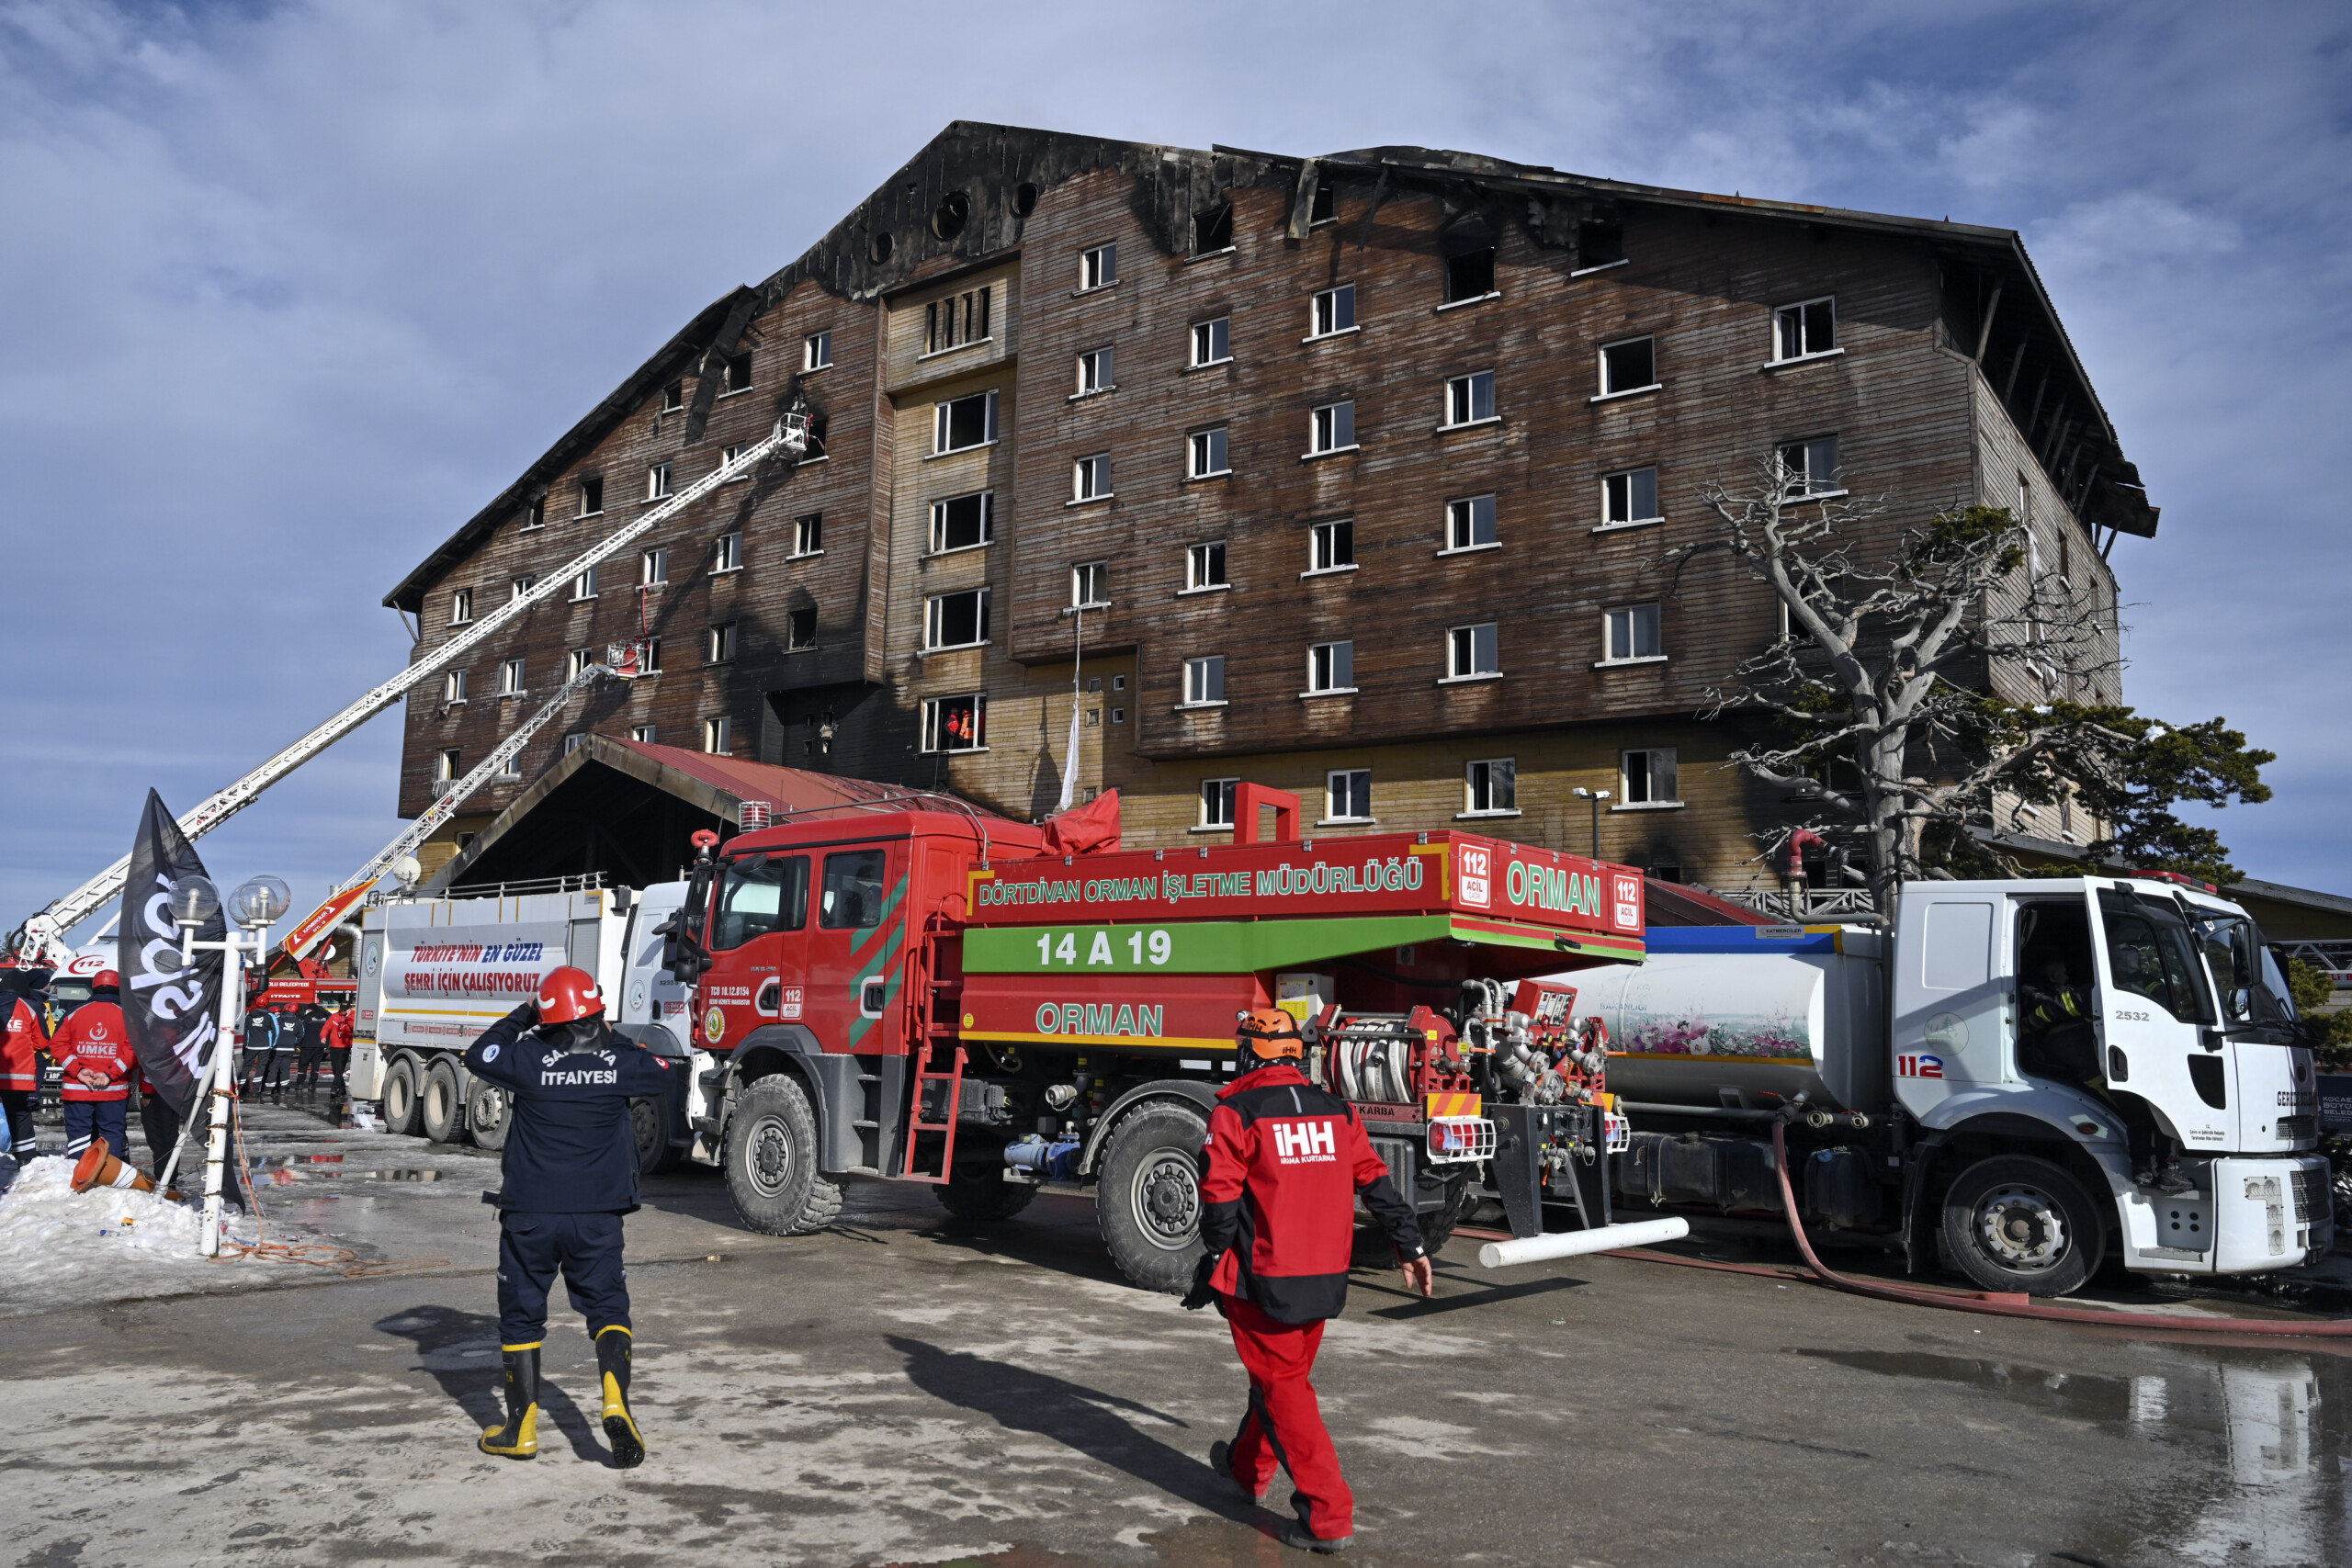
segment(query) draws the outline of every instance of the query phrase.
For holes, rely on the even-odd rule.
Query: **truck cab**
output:
[[[1894,944],[1891,1041],[1895,1100],[1938,1147],[1988,1140],[2041,1145],[2029,1156],[2066,1168],[2112,1207],[2105,1215],[2127,1269],[2178,1273],[2238,1273],[2289,1268],[2325,1251],[2333,1237],[2327,1163],[2317,1154],[2317,1088],[2311,1053],[2301,1043],[2285,982],[2250,917],[2201,884],[2143,877],[2091,877],[2048,881],[1914,884],[1904,892]],[[2022,1179],[2011,1190],[1963,1195],[1972,1236],[1989,1236],[1992,1254],[2024,1262],[2067,1225],[2065,1194]],[[2175,1192],[2147,1180],[2177,1155]]]

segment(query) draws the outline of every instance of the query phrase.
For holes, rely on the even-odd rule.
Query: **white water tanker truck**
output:
[[[1577,971],[1578,1013],[1601,1017],[1611,1036],[1610,1084],[1636,1128],[1615,1175],[1621,1201],[1775,1213],[1782,1209],[1770,1124],[1781,1122],[1801,1217],[1811,1224],[1893,1235],[1916,1273],[1947,1263],[1986,1291],[2063,1296],[2111,1257],[2132,1271],[2238,1275],[2294,1268],[2326,1253],[2333,1229],[2329,1165],[2318,1154],[2317,1081],[2282,975],[2247,913],[2199,882],[2144,876],[1906,884],[1891,931],[1858,925],[1652,928],[1646,964]]]

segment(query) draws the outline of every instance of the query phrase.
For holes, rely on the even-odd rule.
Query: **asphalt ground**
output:
[[[639,1470],[614,1469],[594,1422],[591,1347],[555,1292],[540,1457],[526,1464],[480,1455],[473,1436],[498,1417],[492,1157],[257,1107],[249,1115],[258,1193],[272,1237],[335,1241],[379,1266],[437,1258],[422,1272],[362,1278],[289,1262],[161,1265],[127,1254],[83,1275],[75,1301],[28,1290],[40,1260],[0,1258],[0,1350],[8,1409],[0,1427],[0,1564],[746,1563],[1260,1564],[1307,1561],[1277,1544],[1281,1517],[1232,1495],[1204,1462],[1238,1417],[1245,1387],[1219,1320],[1125,1285],[1102,1253],[1088,1203],[1049,1196],[1014,1222],[956,1228],[922,1189],[858,1182],[831,1230],[786,1241],[738,1229],[715,1172],[655,1177],[628,1230],[638,1337],[636,1403],[650,1456]],[[2186,1341],[1871,1303],[1806,1284],[1600,1257],[1488,1274],[1465,1238],[1444,1250],[1434,1301],[1405,1295],[1393,1273],[1359,1272],[1347,1314],[1331,1325],[1316,1381],[1358,1501],[1357,1562],[1374,1564],[2335,1563],[2352,1560],[2343,1468],[2352,1375],[2332,1345]],[[1787,1263],[1770,1235],[1722,1228],[1691,1251]],[[2174,1300],[2171,1312],[2270,1314],[2263,1305]]]

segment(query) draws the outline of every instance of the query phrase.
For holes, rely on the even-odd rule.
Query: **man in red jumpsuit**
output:
[[[1325,1325],[1345,1304],[1357,1193],[1394,1242],[1408,1287],[1430,1294],[1431,1270],[1411,1205],[1399,1194],[1348,1102],[1313,1085],[1299,1068],[1304,1042],[1297,1020],[1282,1009],[1259,1008],[1242,1017],[1236,1040],[1246,1072],[1223,1089],[1210,1121],[1201,1233],[1206,1250],[1187,1309],[1216,1303],[1250,1380],[1249,1408],[1232,1442],[1215,1446],[1210,1461],[1253,1499],[1262,1501],[1280,1465],[1293,1476],[1295,1521],[1283,1535],[1286,1544],[1326,1554],[1353,1543],[1352,1503],[1309,1380]]]
[[[20,1165],[32,1159],[38,1151],[32,1113],[40,1085],[40,1054],[49,1041],[40,1006],[34,997],[47,973],[17,964],[12,959],[0,967],[0,1110],[5,1110],[11,1144],[10,1152]]]
[[[114,970],[100,971],[92,980],[93,999],[80,1006],[58,1029],[48,1043],[48,1052],[62,1068],[67,1160],[78,1160],[95,1136],[104,1137],[119,1156],[124,1151],[127,1097],[135,1057],[119,1002],[119,976]]]

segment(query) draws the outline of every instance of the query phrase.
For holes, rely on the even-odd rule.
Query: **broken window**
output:
[[[1654,341],[1651,337],[1642,337],[1607,345],[1600,350],[1600,395],[1607,396],[1645,389],[1657,384]]]
[[[1496,254],[1492,246],[1462,252],[1446,257],[1444,264],[1445,303],[1457,303],[1482,299],[1495,293]]]
[[[1493,372],[1480,372],[1451,378],[1447,383],[1444,423],[1450,426],[1482,422],[1495,417],[1495,378]]]
[[[943,241],[952,241],[959,235],[967,224],[971,204],[968,196],[960,191],[948,193],[933,212],[931,225],[934,234]]]
[[[795,557],[812,556],[822,552],[822,513],[808,513],[795,519],[795,539],[793,552]]]
[[[642,744],[656,744],[657,727],[650,724],[633,727],[631,732],[631,740]]]
[[[787,611],[786,621],[786,651],[803,651],[812,649],[817,646],[818,611],[813,605]]]
[[[1342,519],[1315,525],[1310,533],[1310,572],[1329,571],[1351,568],[1355,565],[1352,519]]]
[[[986,694],[971,694],[926,700],[922,706],[922,750],[928,752],[948,752],[983,750],[986,746]]]
[[[1225,203],[1194,214],[1193,254],[1196,255],[1213,254],[1233,247],[1233,209],[1230,203]]]
[[[731,719],[724,716],[705,719],[704,727],[704,751],[713,754],[728,754],[731,749]]]
[[[1604,614],[1604,662],[1618,662],[1662,657],[1659,604],[1653,603],[1608,608]]]
[[[1356,445],[1353,403],[1349,400],[1316,408],[1312,413],[1310,432],[1310,455],[1352,449]]]
[[[1220,317],[1211,321],[1196,323],[1191,329],[1191,366],[1195,368],[1229,360],[1229,317]]]
[[[682,380],[673,380],[664,388],[662,397],[661,410],[664,413],[682,412],[685,406]]]
[[[1448,634],[1447,679],[1457,680],[1499,674],[1498,623],[1484,623],[1452,628]]]
[[[1083,251],[1080,258],[1079,290],[1082,292],[1108,287],[1117,281],[1115,244],[1106,244]]]
[[[812,372],[829,367],[831,363],[830,330],[826,330],[808,334],[804,341],[804,370]]]
[[[1081,457],[1074,461],[1072,502],[1086,502],[1107,497],[1112,493],[1111,457],[1108,453]]]
[[[1336,186],[1330,179],[1319,179],[1315,191],[1310,210],[1310,225],[1333,220],[1336,217]]]
[[[578,481],[578,515],[583,517],[600,514],[603,510],[603,483],[600,476],[582,476]]]
[[[459,776],[461,765],[461,752],[456,749],[448,749],[439,751],[434,774],[435,782],[452,782]]]
[[[645,499],[650,501],[664,499],[672,494],[672,465],[665,462],[649,465]]]
[[[934,452],[939,454],[972,448],[993,442],[996,438],[997,391],[992,389],[934,404]]]
[[[1201,784],[1201,826],[1206,828],[1231,828],[1236,820],[1238,778],[1205,779]]]
[[[981,588],[933,596],[926,601],[926,650],[978,646],[989,639],[989,589]]]
[[[926,307],[926,354],[934,354],[990,338],[991,288],[985,287],[930,302]]]
[[[444,705],[453,705],[468,702],[467,694],[469,672],[464,671],[450,671],[445,678],[444,695]]]
[[[1204,656],[1186,660],[1184,667],[1183,703],[1188,706],[1225,703],[1223,656]]]
[[[726,355],[723,362],[722,394],[730,395],[750,389],[752,384],[752,355],[750,350]]]
[[[510,603],[522,600],[535,588],[537,581],[536,574],[526,574],[515,578],[510,582]]]
[[[662,640],[658,637],[644,639],[641,644],[640,673],[649,675],[661,673]]]
[[[575,679],[581,676],[596,661],[593,649],[573,649],[569,658],[568,679]]]
[[[1317,292],[1312,297],[1309,337],[1322,337],[1354,330],[1356,325],[1355,308],[1355,289],[1353,284],[1345,284]]]
[[[1826,353],[1836,346],[1834,299],[1825,298],[1778,309],[1775,313],[1774,358],[1786,361]]]
[[[752,448],[752,443],[741,442],[725,445],[721,450],[721,466],[724,467],[734,463]]]
[[[1227,462],[1227,427],[1219,426],[1192,433],[1187,437],[1187,478],[1200,479],[1229,473]]]
[[[1679,803],[1678,749],[1629,750],[1622,754],[1622,800],[1628,805],[1659,805]]]
[[[1308,657],[1306,691],[1310,694],[1324,694],[1353,691],[1354,687],[1352,672],[1352,641],[1336,641],[1310,646]]]
[[[1076,361],[1076,397],[1085,397],[1113,389],[1114,352],[1109,345],[1078,354]]]
[[[975,547],[992,542],[993,492],[985,491],[934,502],[931,504],[930,547],[933,554]]]
[[[1778,452],[1778,464],[1785,491],[1792,497],[1817,496],[1842,493],[1838,440],[1834,434],[1782,445]]]
[[[1108,608],[1110,602],[1108,588],[1108,569],[1106,561],[1096,561],[1073,566],[1071,573],[1071,605],[1077,608]]]
[[[1327,774],[1327,821],[1367,821],[1372,820],[1371,790],[1371,771],[1367,769],[1333,770]]]
[[[1510,758],[1473,760],[1467,763],[1465,774],[1466,796],[1465,814],[1476,815],[1516,814],[1515,760]]]
[[[1651,466],[1604,476],[1604,525],[1609,526],[1660,521],[1657,468]]]
[[[449,624],[453,626],[466,624],[473,619],[473,592],[469,588],[453,591],[451,598],[451,609]]]
[[[1186,569],[1186,589],[1190,591],[1229,586],[1227,571],[1227,546],[1224,540],[1193,545],[1188,548]]]
[[[1613,223],[1588,222],[1579,225],[1577,231],[1577,266],[1579,270],[1609,265],[1625,259],[1622,226]]]
[[[1448,502],[1445,549],[1458,551],[1494,546],[1498,541],[1496,517],[1496,499],[1493,493],[1454,500]]]
[[[735,657],[737,645],[737,626],[730,622],[713,625],[707,628],[705,643],[705,662],[714,664],[730,661]]]
[[[729,532],[719,536],[715,546],[712,570],[715,573],[733,571],[741,568],[741,532]]]

